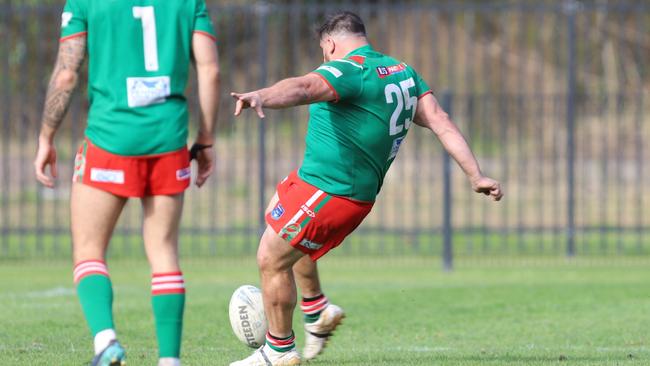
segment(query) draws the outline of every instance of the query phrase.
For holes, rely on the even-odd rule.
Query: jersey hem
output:
[[[312,186],[322,191],[331,196],[336,197],[343,199],[349,200],[355,202],[365,204],[373,204],[377,201],[375,200],[364,200],[356,198],[349,196],[331,193],[329,191],[325,190],[311,182],[307,179],[301,174],[301,169],[297,169],[296,174],[299,179]]]
[[[333,103],[337,103],[340,99],[340,97],[338,93],[331,83],[322,75],[316,72],[311,72],[321,78],[334,93],[335,95],[335,99],[333,102]]]
[[[187,144],[181,146],[181,147],[173,149],[168,151],[156,153],[148,154],[141,154],[129,155],[113,151],[109,149],[103,147],[95,143],[94,143],[87,135],[83,137],[88,141],[88,143],[93,145],[98,148],[110,153],[116,155],[123,157],[136,158],[140,158],[145,159],[159,157],[175,153],[179,151],[187,148]]]
[[[208,32],[197,30],[196,30],[192,33],[199,34],[203,35],[211,39],[215,42],[217,41],[217,40],[216,36],[213,35]]]
[[[79,37],[87,35],[88,32],[87,31],[83,31],[78,33],[77,33],[63,37],[60,38],[59,42],[61,43],[68,40]]]

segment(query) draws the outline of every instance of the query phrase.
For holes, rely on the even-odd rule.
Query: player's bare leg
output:
[[[266,344],[246,359],[232,363],[231,366],[249,366],[254,365],[265,366],[270,364],[274,366],[300,365],[300,357],[295,350],[294,335],[292,329],[292,318],[296,303],[296,286],[293,274],[292,267],[305,254],[290,246],[287,242],[276,234],[271,227],[267,227],[261,239],[257,255],[257,259],[260,272],[265,311],[269,325],[269,331],[267,335]]]
[[[301,291],[302,296],[306,298],[311,298],[322,294],[318,272],[317,265],[309,256],[304,256],[294,264],[293,271],[297,284]]]
[[[185,294],[184,282],[178,259],[178,243],[179,227],[183,204],[183,194],[172,196],[149,196],[142,199],[144,215],[143,234],[145,249],[152,271],[152,304],[156,327],[156,331],[159,348],[159,366],[179,366]]]
[[[95,357],[91,365],[122,365],[125,359],[124,350],[117,341],[113,319],[112,309],[113,293],[112,286],[105,261],[105,254],[116,223],[127,199],[103,191],[80,183],[74,183],[71,192],[71,225],[73,248],[73,258],[75,266],[74,277],[81,306],[94,338]]]
[[[262,237],[257,255],[258,266],[260,270],[265,310],[269,323],[269,330],[272,335],[283,338],[290,336],[292,331],[292,315],[296,305],[296,287],[292,267],[304,254],[290,246],[287,242],[276,234],[271,228],[268,226]]]
[[[313,359],[321,353],[326,346],[332,334],[345,316],[344,312],[339,306],[329,303],[328,299],[324,294],[321,289],[316,262],[312,261],[310,257],[305,256],[293,265],[293,272],[302,294],[301,308],[305,316],[305,345],[302,356],[305,360],[309,360]]]

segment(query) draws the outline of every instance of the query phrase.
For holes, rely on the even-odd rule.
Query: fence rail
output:
[[[223,91],[243,91],[313,70],[320,63],[320,50],[310,31],[326,11],[344,7],[358,12],[366,20],[370,39],[375,48],[407,61],[426,78],[468,138],[486,173],[503,181],[506,194],[504,202],[495,205],[474,194],[459,169],[448,161],[432,135],[415,126],[389,174],[373,214],[335,255],[441,256],[451,267],[452,247],[454,256],[511,255],[569,256],[640,255],[650,253],[650,193],[646,188],[650,182],[650,128],[648,96],[650,89],[650,5],[646,2],[594,2],[560,1],[537,3],[450,2],[444,3],[356,3],[336,6],[302,3],[210,6],[219,38]],[[69,255],[68,212],[67,204],[73,156],[82,136],[88,104],[82,87],[77,93],[58,139],[60,177],[55,191],[37,186],[31,168],[45,88],[56,54],[60,6],[0,5],[0,173],[0,258],[63,257]],[[236,122],[230,115],[232,104],[224,92],[217,144],[217,171],[206,188],[188,190],[182,228],[183,255],[208,256],[247,255],[254,252],[262,220],[261,212],[277,181],[301,163],[307,117],[306,108],[270,112],[263,124],[251,114]],[[127,205],[112,244],[113,256],[142,255],[138,202]],[[190,100],[196,117],[195,85],[190,86]]]

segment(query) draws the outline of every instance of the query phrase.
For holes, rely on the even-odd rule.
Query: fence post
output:
[[[452,197],[451,156],[445,151],[443,151],[443,226],[442,230],[443,236],[443,267],[444,271],[449,271],[453,270],[453,238],[452,215]],[[451,117],[452,113],[452,95],[450,91],[446,91],[443,95],[442,100],[442,107]]]
[[[1,54],[6,56],[0,57],[2,61],[2,72],[4,76],[2,87],[2,124],[4,133],[2,134],[3,142],[2,140],[1,158],[3,162],[0,198],[1,207],[0,222],[1,228],[0,237],[2,252],[3,255],[8,255],[10,243],[9,234],[10,230],[9,215],[9,198],[10,170],[9,165],[10,161],[9,150],[9,144],[11,140],[10,132],[11,102],[11,85],[9,76],[9,46],[7,40],[0,45]],[[10,26],[9,22],[12,11],[11,6],[11,0],[2,5],[4,9],[0,13],[0,23],[6,26],[6,39],[8,38]]]
[[[575,154],[575,105],[576,83],[576,15],[580,4],[574,0],[567,0],[564,4],[564,9],[567,16],[567,56],[568,60],[567,91],[567,154],[567,230],[566,234],[567,244],[566,253],[569,258],[575,256]]]
[[[259,137],[258,141],[259,181],[259,188],[258,197],[260,209],[258,219],[260,236],[264,231],[266,226],[265,219],[265,208],[267,203],[265,195],[266,177],[266,124],[264,119],[259,119],[258,130]],[[255,8],[258,18],[259,33],[258,37],[259,43],[258,47],[259,53],[259,63],[260,67],[259,84],[260,88],[266,86],[267,80],[267,67],[268,22],[269,4],[265,2],[258,2]]]

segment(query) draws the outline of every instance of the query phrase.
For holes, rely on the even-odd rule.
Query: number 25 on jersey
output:
[[[399,85],[395,84],[388,84],[385,88],[385,92],[386,102],[389,104],[396,104],[395,110],[393,112],[390,119],[389,131],[390,137],[400,133],[404,130],[408,130],[415,116],[418,100],[416,96],[411,96],[409,89],[415,87],[415,83],[412,77],[400,82]],[[406,118],[402,121],[398,121],[400,116],[404,110],[411,111],[411,116]]]

